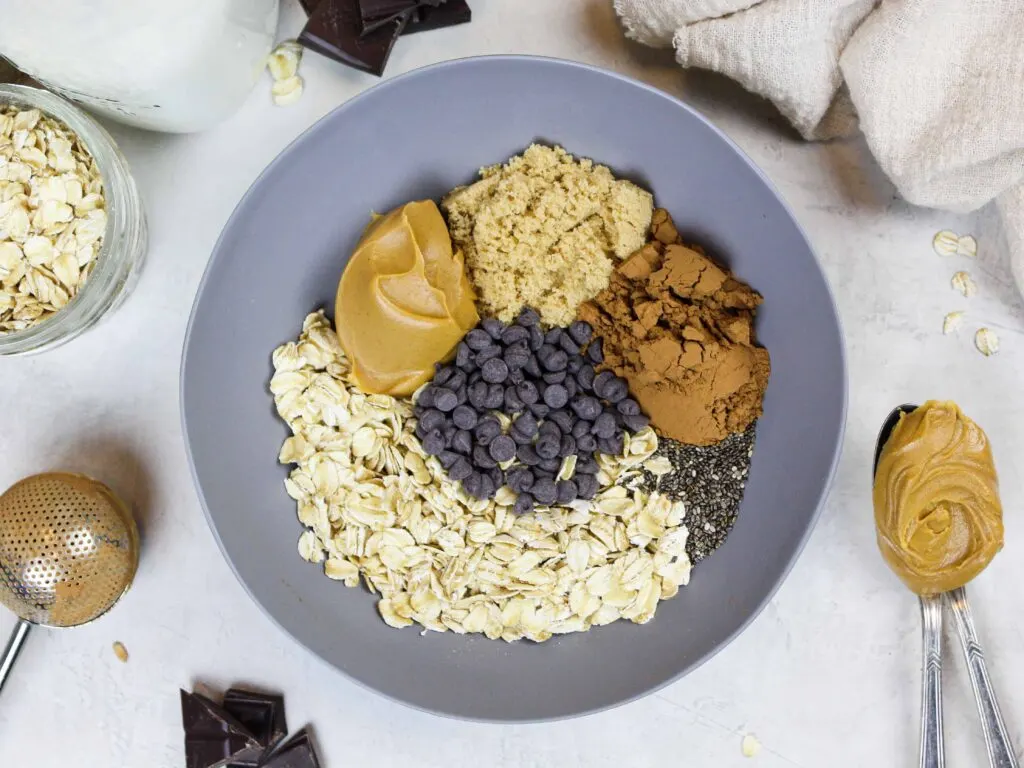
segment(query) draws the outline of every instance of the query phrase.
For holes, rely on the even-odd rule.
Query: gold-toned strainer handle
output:
[[[0,691],[2,689],[11,669],[15,662],[32,625],[31,623],[20,618],[11,635],[11,636],[0,660]]]

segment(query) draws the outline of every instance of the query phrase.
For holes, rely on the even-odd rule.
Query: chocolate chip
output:
[[[463,341],[458,344],[455,360],[455,364],[460,368],[464,368],[472,359],[473,354],[471,349],[465,341]]]
[[[453,410],[452,415],[452,421],[460,430],[469,430],[474,428],[478,421],[478,414],[473,408],[467,405],[460,405]]]
[[[627,382],[623,378],[616,377],[614,381],[606,387],[605,394],[605,398],[612,403],[617,403],[628,397],[629,390]]]
[[[595,398],[591,396],[578,396],[571,401],[571,407],[578,417],[589,420],[596,419],[603,409],[599,401]]]
[[[535,448],[530,444],[518,446],[516,454],[518,459],[524,464],[528,466],[535,466],[540,463],[541,459],[537,454]]]
[[[530,351],[524,346],[515,345],[506,349],[503,356],[504,361],[511,371],[520,369],[528,363],[531,357]]]
[[[543,397],[545,404],[552,408],[559,409],[565,406],[569,400],[569,394],[567,389],[562,384],[554,383],[544,388]]]
[[[534,325],[529,328],[530,335],[529,346],[532,351],[536,352],[540,350],[544,343],[544,334],[538,326]]]
[[[518,445],[524,445],[531,444],[533,440],[533,436],[523,434],[514,430],[510,430],[508,434]]]
[[[450,446],[455,434],[459,430],[454,425],[450,425],[445,427],[443,431],[443,435],[445,440],[446,446]]]
[[[517,385],[516,389],[518,396],[522,402],[528,405],[537,402],[539,398],[539,394],[536,385],[530,381],[523,381]]]
[[[514,431],[531,438],[538,433],[538,422],[535,416],[529,412],[525,412],[516,417],[512,423],[512,431]]]
[[[573,478],[577,488],[578,497],[587,500],[593,499],[599,489],[599,484],[595,476],[591,475],[580,475]]]
[[[499,422],[492,416],[487,416],[479,421],[474,431],[475,436],[478,443],[485,446],[501,433],[501,427]]]
[[[539,468],[552,477],[560,470],[562,463],[562,459],[556,456],[556,457],[549,459],[542,459],[538,466]]]
[[[500,384],[489,384],[487,397],[485,400],[485,408],[492,410],[500,409],[504,402],[504,387]]]
[[[533,309],[529,307],[524,307],[520,312],[515,321],[518,324],[525,327],[536,326],[540,320],[539,314]]]
[[[415,433],[418,439],[423,440],[430,431],[424,428],[421,422],[417,422],[415,429]]]
[[[473,448],[472,457],[473,464],[478,468],[489,469],[497,465],[497,461],[489,454],[489,449],[482,444],[479,444]]]
[[[623,439],[621,434],[617,437],[603,438],[598,438],[598,450],[603,453],[615,456],[621,455],[623,447]]]
[[[566,410],[555,410],[548,414],[548,420],[556,424],[561,432],[567,434],[571,433],[576,420],[572,413]]]
[[[521,342],[527,342],[530,337],[530,333],[527,328],[519,325],[513,325],[504,329],[501,336],[501,341],[506,345],[512,345]]]
[[[456,390],[457,401],[457,405],[462,405],[466,403],[468,399],[468,396],[466,386]]]
[[[516,385],[524,381],[525,377],[521,369],[516,369],[514,370],[510,369],[509,376],[505,383]]]
[[[616,379],[615,374],[609,371],[603,371],[596,374],[593,383],[593,392],[599,397],[604,398],[605,396],[606,388]]]
[[[419,416],[419,423],[427,433],[428,432],[442,428],[446,420],[445,416],[441,411],[434,409],[425,409]]]
[[[589,451],[585,454],[578,457],[576,468],[576,473],[595,474],[599,471],[599,465],[592,452]],[[592,435],[587,437],[593,438]]]
[[[422,442],[422,446],[425,452],[431,455],[439,455],[447,447],[443,436],[440,430],[433,430],[428,433]]]
[[[438,363],[435,368],[435,374],[433,378],[433,384],[437,386],[443,386],[451,377],[455,373],[455,369],[450,366],[444,366]]]
[[[533,510],[534,506],[534,497],[529,493],[520,493],[517,498],[513,506],[513,512],[517,514],[526,514]]]
[[[459,457],[448,470],[448,475],[450,479],[457,482],[464,480],[473,472],[472,467],[468,459],[464,457]]]
[[[532,356],[522,368],[523,372],[534,378],[540,378],[542,374],[539,363],[536,357]]]
[[[493,340],[500,340],[505,327],[505,325],[500,321],[494,318],[487,318],[482,321],[481,325],[482,329],[488,333]]]
[[[445,469],[450,469],[459,458],[461,458],[458,453],[447,450],[443,450],[437,455],[440,462]]]
[[[547,420],[539,426],[538,432],[541,437],[553,437],[559,440],[561,439],[561,431],[557,423],[551,420]]]
[[[562,329],[557,327],[549,329],[545,335],[545,343],[556,348],[563,333]]]
[[[566,334],[562,334],[558,341],[560,348],[569,355],[572,356],[578,355],[580,350],[579,346]]]
[[[418,395],[415,405],[419,408],[425,409],[433,407],[434,403],[434,394],[435,390],[433,386],[427,386]]]
[[[510,470],[507,474],[506,480],[509,488],[517,493],[521,493],[528,490],[532,487],[534,480],[532,472],[528,469],[519,467]]]
[[[552,459],[558,456],[560,445],[560,440],[550,436],[542,437],[537,441],[535,448],[537,455],[542,459]]]
[[[557,496],[557,489],[554,481],[547,478],[537,479],[530,491],[537,503],[548,505],[555,503]]]
[[[566,377],[563,383],[567,391],[570,398],[575,397],[579,392],[579,387],[576,381],[573,377]]]
[[[486,403],[488,391],[488,386],[486,382],[478,381],[469,385],[467,392],[468,402],[478,411],[486,408]]]
[[[559,456],[563,458],[577,453],[577,444],[575,439],[569,434],[564,434],[561,439],[559,451]]]
[[[577,496],[578,489],[575,482],[571,480],[562,480],[557,482],[556,487],[556,499],[559,504],[566,504],[574,500]]]
[[[538,402],[528,406],[530,412],[539,418],[545,418],[550,411],[550,407],[544,403]]]
[[[640,405],[633,399],[627,398],[619,401],[615,404],[617,411],[625,416],[632,415],[637,415],[641,413]]]
[[[610,412],[603,412],[595,419],[592,431],[599,439],[606,438],[610,438],[614,436],[616,429],[615,419]]]
[[[490,383],[502,383],[507,379],[509,371],[507,364],[501,358],[495,358],[486,361],[482,367],[482,372],[483,380]]]
[[[585,390],[592,391],[595,374],[594,367],[588,364],[584,364],[575,375],[578,385]]]
[[[464,491],[469,495],[474,497],[478,497],[482,486],[482,475],[472,470],[469,475],[462,480],[462,486]]]
[[[489,448],[490,457],[497,462],[503,462],[512,460],[516,454],[516,445],[512,438],[506,435],[500,435],[491,442]]]
[[[587,348],[587,356],[590,361],[596,365],[604,362],[604,358],[602,342],[600,338],[593,341]]]
[[[564,382],[567,375],[565,371],[548,372],[545,372],[542,377],[545,383],[552,384],[560,384]]]
[[[622,416],[626,428],[633,433],[638,432],[647,427],[649,423],[648,417],[642,414],[631,414]]]
[[[492,497],[496,490],[496,484],[489,474],[481,474],[480,490],[476,497],[477,498],[484,499]]]
[[[525,403],[519,397],[515,386],[510,385],[505,388],[504,395],[504,413],[511,414],[517,413],[525,408]]]
[[[470,432],[466,430],[458,430],[453,437],[450,446],[452,450],[462,454],[470,454],[472,449],[472,436]]]
[[[458,397],[455,392],[444,387],[440,387],[435,390],[434,403],[435,407],[440,411],[446,413],[451,412],[458,404]]]
[[[457,392],[466,386],[467,377],[466,373],[460,370],[456,370],[446,383],[445,386],[453,391]]]
[[[545,356],[541,356],[541,353],[538,353],[542,367],[546,370],[551,372],[560,371],[564,371],[567,365],[568,357],[565,352],[560,349],[555,349]]]
[[[590,434],[592,426],[592,423],[586,420],[579,420],[572,427],[571,433],[574,438],[578,438],[586,434]]]
[[[592,333],[592,328],[589,323],[582,321],[576,321],[571,324],[567,330],[569,336],[580,346],[584,345],[590,340]]]
[[[477,352],[474,359],[477,365],[479,365],[482,369],[487,361],[501,356],[503,351],[501,347],[495,343]]]
[[[591,434],[587,434],[576,437],[578,451],[585,452],[591,452],[597,449],[597,439]]]
[[[464,338],[464,343],[472,350],[476,351],[481,350],[491,345],[492,340],[489,334],[481,328],[476,328],[469,331]]]
[[[567,365],[567,369],[568,373],[574,376],[582,368],[585,363],[584,359],[578,355],[570,355]]]

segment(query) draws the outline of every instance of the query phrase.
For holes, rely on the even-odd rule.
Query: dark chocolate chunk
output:
[[[366,35],[362,35],[362,21],[358,0],[320,0],[297,41],[305,47],[354,68],[380,76],[383,72],[395,42],[404,29],[412,15],[411,11],[404,13],[394,20]]]
[[[302,729],[278,749],[266,760],[261,764],[261,768],[321,768],[321,764],[314,746],[306,729]],[[330,0],[321,0],[325,3]]]
[[[308,16],[313,13],[320,0],[298,0],[301,6]]]
[[[249,730],[263,747],[271,749],[287,736],[287,726],[283,696],[279,695],[254,692],[235,688],[231,688],[224,693],[223,708],[233,716]]]
[[[436,1],[424,0],[401,34],[412,34],[418,32],[444,28],[466,23],[472,21],[472,12],[466,0],[443,0],[439,5]]]
[[[389,23],[397,21],[404,14],[409,13],[411,23],[419,4],[419,0],[358,0],[360,12],[361,24],[361,35],[364,36]]]
[[[234,761],[253,764],[263,755],[264,747],[247,728],[226,710],[201,694],[191,693],[181,690],[182,719],[185,737],[186,768],[221,768]]]

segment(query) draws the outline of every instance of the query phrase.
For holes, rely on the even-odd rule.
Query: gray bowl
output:
[[[383,83],[338,108],[299,138],[269,166],[245,196],[225,227],[199,289],[185,341],[181,379],[183,422],[194,479],[214,535],[242,584],[270,617],[301,644],[356,681],[397,701],[435,713],[487,721],[539,721],[589,713],[637,698],[687,673],[727,644],[757,615],[790,570],[818,515],[836,464],[845,420],[846,382],[842,335],[829,288],[804,234],[774,189],[732,142],[685,104],[638,82],[580,64],[538,58],[501,56],[449,61]],[[759,318],[760,339],[770,350],[773,366],[748,487],[735,528],[723,547],[694,570],[692,581],[644,627],[623,622],[538,644],[388,628],[379,618],[371,594],[332,582],[296,554],[300,525],[282,484],[288,470],[275,460],[287,430],[275,415],[268,389],[271,350],[298,335],[304,315],[318,307],[332,308],[337,279],[372,210],[385,211],[408,200],[438,197],[473,178],[476,169],[519,152],[534,140],[559,144],[651,189],[682,230],[726,262],[766,297]]]

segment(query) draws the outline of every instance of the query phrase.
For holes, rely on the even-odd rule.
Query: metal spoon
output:
[[[989,677],[983,652],[978,639],[965,588],[961,587],[936,597],[921,597],[924,639],[924,673],[922,711],[921,766],[929,768],[942,766],[944,761],[942,735],[941,692],[941,634],[942,618],[941,599],[945,598],[953,612],[962,648],[966,658],[992,768],[1018,768],[1018,763]],[[876,470],[881,451],[902,414],[917,409],[912,405],[904,405],[894,409],[883,425],[876,444],[874,464]]]
[[[942,605],[940,596],[919,596],[922,617],[923,643],[923,663],[921,728],[920,741],[920,768],[942,768],[944,764],[944,750],[942,716],[941,662]],[[903,413],[911,413],[917,406],[905,404],[894,409],[883,424],[877,439],[874,459],[873,474],[877,467],[882,450]]]

